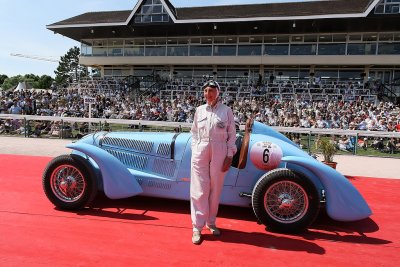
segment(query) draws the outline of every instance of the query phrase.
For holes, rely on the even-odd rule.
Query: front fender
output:
[[[72,143],[65,146],[68,148],[79,151],[85,154],[94,160],[98,166],[102,175],[103,181],[104,192],[106,196],[112,199],[127,198],[142,193],[143,191],[140,185],[124,165],[120,161],[110,154],[102,149],[92,145],[83,143]]]
[[[334,169],[312,158],[308,158],[292,156],[287,156],[282,158],[283,162],[291,163],[299,165],[309,170],[319,178],[326,191],[326,209],[329,216],[333,219],[340,221],[354,221],[366,218],[370,216],[372,212],[365,200],[358,191],[348,180],[348,179]]]

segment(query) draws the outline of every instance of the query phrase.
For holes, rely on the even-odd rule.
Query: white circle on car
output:
[[[264,141],[260,141],[254,144],[253,144],[250,150],[250,159],[255,166],[260,169],[265,170],[270,170],[274,169],[278,167],[281,161],[283,153],[281,148],[277,145],[273,143]]]

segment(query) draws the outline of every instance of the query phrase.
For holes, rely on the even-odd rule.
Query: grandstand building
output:
[[[363,88],[367,81],[378,81],[384,84],[392,84],[400,79],[400,0],[355,0],[315,1],[217,6],[189,7],[175,7],[169,0],[139,0],[132,10],[118,11],[90,12],[48,25],[49,30],[75,40],[81,43],[80,64],[101,69],[101,77],[117,77],[155,75],[163,80],[197,81],[212,76],[228,85],[232,82],[239,84],[256,85],[289,81],[296,83],[316,82],[331,85],[351,82]]]

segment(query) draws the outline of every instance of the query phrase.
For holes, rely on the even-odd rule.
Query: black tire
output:
[[[252,197],[252,202],[253,210],[258,220],[267,227],[267,231],[286,233],[300,232],[306,229],[313,223],[317,216],[319,211],[320,203],[319,195],[317,190],[313,183],[307,178],[289,169],[276,169],[261,177],[256,184],[253,190]]]
[[[44,191],[48,199],[58,208],[64,210],[77,210],[89,205],[96,195],[98,190],[97,181],[92,169],[86,159],[76,155],[62,155],[53,159],[47,166],[42,177],[42,183]]]

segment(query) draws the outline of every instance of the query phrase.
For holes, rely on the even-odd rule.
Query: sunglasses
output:
[[[208,87],[220,89],[219,85],[216,81],[210,80],[211,81],[207,81],[202,87],[202,91],[203,90]]]

